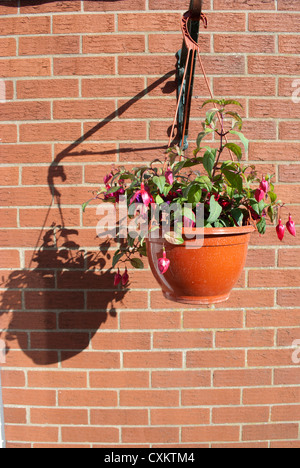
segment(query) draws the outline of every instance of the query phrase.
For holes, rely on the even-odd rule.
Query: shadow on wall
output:
[[[7,342],[7,353],[13,348],[21,349],[36,365],[49,365],[69,359],[88,347],[90,340],[96,332],[107,320],[109,316],[116,317],[116,310],[114,305],[120,303],[126,295],[127,290],[115,290],[113,285],[115,272],[111,269],[111,255],[108,251],[111,241],[99,241],[99,250],[88,252],[78,244],[78,231],[65,226],[61,211],[62,197],[54,179],[59,178],[63,183],[68,179],[62,164],[63,159],[69,156],[83,157],[92,153],[80,150],[80,144],[94,135],[98,130],[107,125],[155,88],[163,84],[162,92],[168,95],[177,88],[173,78],[175,70],[171,71],[140,92],[115,112],[104,119],[57,155],[49,168],[47,180],[51,196],[50,208],[56,206],[60,213],[60,219],[47,230],[47,216],[35,245],[35,251],[32,259],[25,259],[25,269],[14,271],[4,280],[0,278],[0,287],[5,290],[0,301],[0,338]],[[133,152],[153,150],[162,154],[167,146],[158,146],[149,148],[127,148],[119,152]],[[43,1],[21,0],[20,5],[46,3]],[[7,2],[0,0],[0,5],[19,5],[19,2]]]
[[[98,252],[84,252],[75,241],[78,231],[58,226],[54,226],[44,233],[41,246],[34,254],[31,263],[35,265],[34,269],[26,269],[12,272],[3,286],[6,288],[0,303],[1,314],[3,323],[8,322],[5,338],[8,354],[10,349],[10,344],[17,340],[19,348],[34,362],[39,365],[47,365],[63,361],[72,357],[87,348],[92,337],[109,316],[116,317],[116,311],[113,304],[120,302],[126,294],[126,290],[113,290],[113,282],[114,274],[111,269],[105,270],[110,259],[110,254],[106,251],[110,246],[109,242],[102,243]],[[86,295],[90,290],[90,296]]]

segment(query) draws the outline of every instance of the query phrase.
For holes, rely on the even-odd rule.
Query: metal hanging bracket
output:
[[[194,77],[196,60],[195,59],[197,51],[200,58],[198,40],[200,22],[204,22],[204,27],[207,28],[207,18],[202,12],[202,0],[191,0],[190,5],[190,10],[185,13],[182,18],[181,25],[183,36],[183,42],[182,49],[176,55],[178,60],[177,65],[177,81],[178,85],[177,98],[178,103],[169,143],[169,147],[174,137],[174,131],[177,119],[177,126],[178,132],[177,137],[180,147],[187,150],[188,144],[187,140],[188,136],[188,132],[190,112],[191,101],[193,89]]]

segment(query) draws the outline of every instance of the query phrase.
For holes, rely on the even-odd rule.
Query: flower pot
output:
[[[229,299],[230,292],[239,279],[245,265],[250,235],[255,229],[251,225],[242,227],[224,228],[185,229],[183,234],[184,244],[178,245],[171,244],[162,238],[155,238],[150,236],[147,240],[147,250],[150,267],[152,272],[162,289],[164,296],[168,299],[179,303],[200,305],[224,302]],[[163,246],[165,246],[167,257],[171,262],[168,270],[163,276],[158,269],[158,259],[162,256]],[[192,233],[198,234],[199,238],[189,239],[185,238]]]

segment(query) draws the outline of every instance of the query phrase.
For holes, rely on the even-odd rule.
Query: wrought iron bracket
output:
[[[179,146],[186,150],[188,146],[188,138],[191,100],[193,91],[195,68],[196,62],[188,47],[186,38],[188,37],[196,44],[198,43],[199,29],[200,21],[204,19],[202,13],[202,0],[191,0],[189,12],[186,13],[183,17],[182,27],[184,38],[182,48],[176,53],[177,63],[177,99],[178,103],[177,124],[177,136],[176,140],[179,142]]]

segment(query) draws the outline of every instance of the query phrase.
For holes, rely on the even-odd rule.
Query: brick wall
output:
[[[6,342],[7,352],[2,374],[7,447],[299,447],[300,391],[300,368],[293,342],[300,339],[300,241],[289,236],[282,245],[270,226],[266,237],[253,236],[245,271],[228,304],[196,310],[165,301],[149,270],[131,272],[131,292],[112,289],[111,254],[107,252],[108,243],[97,239],[95,228],[99,218],[93,205],[83,215],[80,208],[113,162],[131,166],[162,156],[175,109],[174,54],[181,47],[180,16],[189,7],[189,0],[51,1],[0,1],[0,134],[1,138],[0,211],[1,343]],[[239,98],[245,105],[245,132],[251,140],[249,159],[258,164],[262,174],[271,169],[275,173],[280,196],[289,204],[296,220],[300,220],[300,133],[299,0],[203,0],[210,26],[200,37],[204,61],[215,96]],[[191,117],[191,141],[199,131],[200,105],[208,95],[199,69]]]

